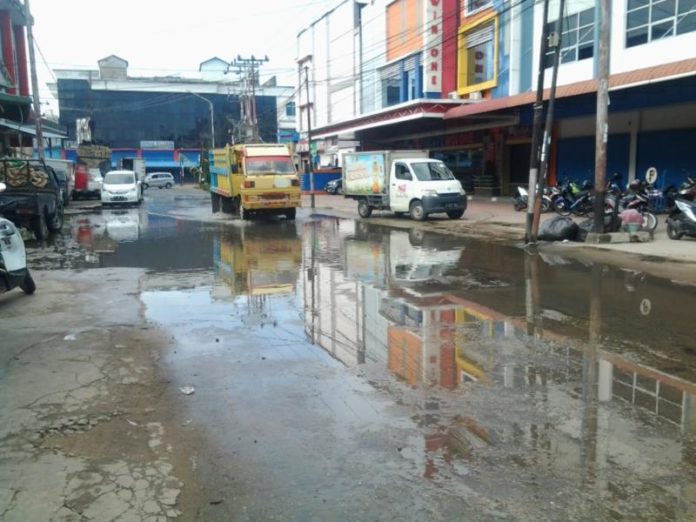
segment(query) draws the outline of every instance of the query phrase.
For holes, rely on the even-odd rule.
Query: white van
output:
[[[346,154],[343,159],[342,181],[345,197],[358,200],[358,214],[364,218],[370,217],[373,210],[388,210],[398,214],[409,213],[412,219],[420,221],[427,219],[428,214],[445,213],[451,219],[462,218],[467,206],[466,194],[461,184],[442,161],[429,158],[427,151],[403,150],[405,151],[376,151],[352,153]]]
[[[136,179],[135,171],[129,170],[114,170],[106,173],[104,177],[101,192],[101,197],[102,205],[115,204],[130,204],[139,205],[142,201],[142,191],[140,187],[141,182]]]

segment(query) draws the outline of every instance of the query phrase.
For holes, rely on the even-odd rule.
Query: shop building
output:
[[[312,52],[307,52],[305,64],[310,68],[310,106],[313,112],[312,141],[322,153],[332,143],[338,151],[343,140],[364,150],[387,148],[425,149],[447,162],[468,190],[484,195],[506,195],[527,182],[531,149],[531,129],[543,18],[542,3],[489,0],[401,0],[358,3],[355,32],[358,43],[353,60],[358,86],[351,114],[327,119],[322,104],[312,102],[312,86]],[[660,174],[658,185],[677,184],[687,176],[696,174],[696,150],[691,145],[696,137],[696,7],[692,1],[629,0],[612,3],[608,171],[621,173],[624,181],[643,176],[648,167],[655,166]],[[562,47],[549,171],[550,179],[594,179],[594,150],[599,0],[567,1],[562,20]],[[550,2],[548,28],[555,28],[559,5],[557,0]],[[546,67],[546,88],[550,85],[552,56],[549,52],[543,59]]]
[[[277,85],[274,78],[260,85],[256,85],[252,91],[255,104],[250,104],[249,88],[242,80],[230,78],[227,73],[229,64],[216,56],[200,64],[200,78],[129,76],[128,61],[113,55],[99,61],[99,68],[94,70],[55,70],[57,81],[49,86],[58,100],[61,124],[68,130],[70,140],[77,144],[80,140],[80,124],[88,123],[90,140],[106,143],[116,150],[123,149],[131,157],[151,157],[158,167],[179,168],[182,164],[180,152],[189,158],[193,150],[209,149],[212,141],[217,146],[247,139],[250,113],[242,108],[253,105],[260,139],[266,142],[295,142],[295,125],[293,87]],[[158,145],[153,152],[150,147],[141,147],[142,143],[172,144],[166,152]]]

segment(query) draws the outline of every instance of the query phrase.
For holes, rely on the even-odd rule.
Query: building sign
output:
[[[442,90],[442,35],[443,25],[442,6],[443,0],[424,0],[424,19],[425,23],[424,42],[424,60],[423,58],[424,70],[423,74],[424,80],[423,91],[440,94]]]
[[[141,140],[140,143],[140,149],[153,149],[170,150],[175,148],[173,141],[163,140]]]

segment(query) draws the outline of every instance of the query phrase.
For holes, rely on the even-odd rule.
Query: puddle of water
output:
[[[72,246],[85,254],[98,255],[98,262],[80,266],[138,266],[164,277],[173,271],[205,270],[213,276],[190,290],[150,289],[142,295],[150,318],[176,333],[179,356],[171,361],[181,372],[204,354],[218,361],[221,368],[200,368],[222,388],[259,395],[252,403],[291,423],[294,404],[284,394],[307,401],[320,410],[315,417],[302,416],[301,433],[309,427],[323,434],[326,422],[338,424],[332,435],[354,450],[356,423],[369,423],[376,429],[405,430],[398,451],[415,475],[447,491],[492,496],[520,518],[547,513],[636,520],[686,520],[696,498],[696,354],[692,317],[696,304],[693,288],[609,266],[588,266],[562,258],[529,256],[519,249],[329,218],[300,225],[283,222],[253,223],[222,227],[153,216],[137,211],[72,219]],[[244,455],[250,464],[275,465],[284,458],[280,449],[301,454],[294,440],[265,441],[266,457]],[[245,435],[277,425],[250,417],[253,413],[234,412]],[[310,484],[312,473],[333,473],[330,460],[308,467],[300,482]],[[242,451],[221,431],[220,437],[235,451]],[[205,396],[205,387],[196,386],[196,397]],[[340,400],[326,390],[341,389]],[[270,370],[259,361],[278,363]]]

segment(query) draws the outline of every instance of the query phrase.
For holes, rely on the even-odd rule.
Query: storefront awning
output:
[[[14,132],[18,132],[35,136],[36,134],[36,130],[34,124],[23,124],[13,121],[0,118],[0,129],[7,129]],[[51,139],[66,139],[68,138],[67,134],[57,132],[53,130],[49,130],[44,128],[42,133],[44,138]]]
[[[442,120],[446,112],[461,102],[456,100],[440,100],[421,99],[414,100],[360,116],[356,118],[314,129],[312,133],[312,139],[323,139],[337,136],[343,134],[348,134],[367,129],[421,119],[427,119]]]
[[[610,76],[609,81],[609,87],[610,91],[630,88],[648,84],[678,79],[696,75],[696,58],[631,71]],[[468,103],[448,110],[444,116],[445,121],[484,113],[516,108],[521,106],[533,104],[536,99],[536,92],[531,91],[515,95],[485,100],[477,103]],[[557,87],[556,97],[561,98],[593,93],[597,91],[597,81],[593,79]],[[549,97],[550,89],[545,89],[543,94],[545,101]]]

